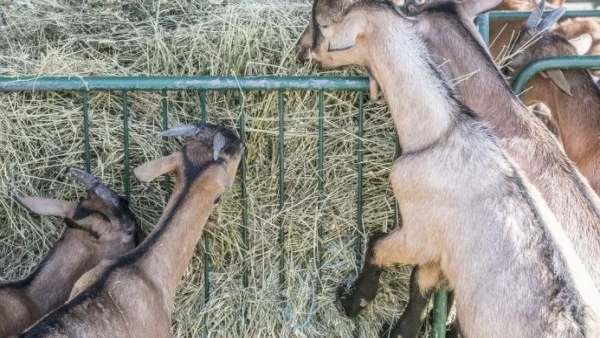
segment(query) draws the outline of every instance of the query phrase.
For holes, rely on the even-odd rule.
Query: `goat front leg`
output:
[[[403,229],[398,229],[388,234],[378,233],[374,234],[369,240],[362,270],[359,276],[354,282],[347,280],[342,286],[338,288],[336,295],[336,305],[340,311],[350,317],[354,317],[374,299],[378,290],[379,280],[382,269],[396,263],[411,264],[418,263],[418,247],[407,240]]]
[[[440,270],[438,265],[431,264],[423,266],[415,266],[411,274],[409,285],[409,299],[405,309],[400,318],[391,326],[386,325],[381,329],[380,337],[384,338],[417,338],[423,323],[423,313],[440,280]]]
[[[346,50],[338,51],[323,51],[323,50],[311,52],[309,55],[310,60],[318,65],[319,67],[327,69],[337,68],[350,65],[356,65],[360,66],[363,65],[363,59],[360,54],[360,48],[351,48]]]

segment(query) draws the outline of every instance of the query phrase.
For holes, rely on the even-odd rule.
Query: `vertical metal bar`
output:
[[[200,90],[199,93],[200,104],[201,116],[201,121],[204,122],[206,121],[206,90]]]
[[[162,122],[162,129],[167,131],[168,127],[168,109],[167,92],[164,88],[161,92],[161,100]],[[165,203],[167,203],[170,195],[170,180],[167,174],[163,180],[163,185],[165,192]],[[163,156],[168,155],[168,149],[165,143],[162,150]],[[163,136],[163,140],[167,139]]]
[[[86,172],[91,173],[91,158],[89,124],[89,94],[87,90],[82,90],[83,116],[84,138],[84,146],[85,168]]]
[[[361,90],[358,94],[359,105],[358,118],[357,143],[357,160],[356,164],[357,172],[357,212],[356,227],[354,235],[356,239],[355,253],[355,257],[358,269],[360,269],[362,258],[362,237],[364,232],[363,229],[363,195],[362,197],[363,189],[363,145],[364,123],[364,110],[363,108],[364,94]],[[360,326],[357,324],[354,331],[354,337],[360,337]]]
[[[208,233],[203,234],[203,269],[204,291],[203,304],[205,305],[208,303],[210,295],[210,253],[209,248],[210,242],[210,238]],[[206,122],[206,91],[201,89],[199,93],[200,107],[200,114],[201,122]],[[208,337],[208,332],[206,322],[207,317],[205,314],[203,321],[202,337]]]
[[[364,124],[363,93],[362,91],[358,93],[359,106],[357,138],[358,142],[357,147],[357,174],[358,178],[357,185],[357,215],[355,236],[357,241],[355,251],[356,249],[356,258],[359,265],[362,259],[362,249],[363,223],[363,185],[363,140]]]
[[[317,168],[318,180],[318,199],[317,203],[318,209],[318,222],[317,226],[318,244],[317,248],[318,252],[318,265],[317,265],[319,280],[321,279],[321,268],[323,261],[323,252],[322,248],[323,232],[323,227],[322,214],[324,194],[325,177],[324,166],[324,93],[322,89],[318,93],[318,116],[319,120],[318,127],[319,125],[318,148],[318,164]]]
[[[245,255],[249,249],[248,228],[248,205],[247,182],[247,169],[246,156],[244,152],[241,161],[241,170],[242,180],[241,178],[243,207],[242,214],[242,228],[241,228],[244,252]],[[245,120],[244,97],[243,93],[240,89],[239,95],[240,105],[240,116],[239,120],[240,138],[243,145],[246,141],[245,128]],[[246,288],[249,284],[249,273],[247,263],[245,263],[243,275],[243,286]]]
[[[128,93],[125,89],[122,93],[122,108],[123,130],[123,139],[124,173],[124,188],[126,199],[130,201],[130,174],[129,151],[129,124],[128,101]]]
[[[280,88],[278,91],[278,126],[279,148],[279,187],[278,191],[279,199],[278,203],[280,214],[284,207],[285,197],[284,175],[285,173],[284,160],[285,153],[284,144],[284,103],[283,92]],[[285,236],[283,216],[280,216],[280,224],[278,240],[281,250],[281,254],[279,264],[279,280],[282,291],[284,295],[285,285],[285,275],[284,271],[285,265],[285,254],[284,242]]]
[[[489,46],[489,13],[486,12],[476,17],[475,22],[478,27],[479,31],[486,46]]]
[[[433,338],[445,338],[446,334],[446,330],[447,302],[447,288],[444,286],[437,291],[434,296],[433,321]]]

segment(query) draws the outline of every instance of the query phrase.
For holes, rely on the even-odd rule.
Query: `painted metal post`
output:
[[[489,12],[488,14],[487,12],[480,15],[475,19],[475,23],[478,27],[481,36],[486,46],[489,46]]]
[[[448,306],[447,301],[447,289],[445,286],[440,288],[434,297],[433,320],[433,338],[445,338],[446,334],[446,330],[447,308]]]

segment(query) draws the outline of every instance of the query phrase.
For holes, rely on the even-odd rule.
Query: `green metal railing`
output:
[[[516,11],[505,10],[501,11],[492,11],[481,14],[477,17],[476,22],[479,28],[480,33],[486,45],[489,45],[489,24],[490,20],[496,20],[498,19],[505,20],[521,19],[526,20],[532,12],[526,11]],[[563,18],[584,17],[600,17],[600,10],[571,10],[573,11],[568,11],[562,16]],[[543,16],[547,15],[551,11],[545,11]]]
[[[514,79],[512,83],[512,88],[515,93],[520,94],[525,88],[525,86],[530,79],[536,74],[543,71],[555,69],[600,69],[600,56],[594,55],[586,55],[584,56],[572,56],[550,57],[537,60],[525,66]]]
[[[199,117],[202,122],[207,119],[206,104],[206,96],[209,91],[239,91],[239,131],[242,142],[246,142],[245,127],[244,91],[268,90],[277,91],[279,155],[278,168],[278,207],[281,212],[285,207],[285,191],[284,187],[285,165],[285,148],[284,137],[285,111],[284,90],[310,90],[317,91],[318,109],[318,137],[317,182],[318,210],[320,216],[324,203],[324,195],[325,179],[324,175],[325,141],[324,121],[325,122],[324,91],[357,91],[358,101],[357,160],[356,167],[358,175],[357,190],[357,215],[355,232],[356,240],[355,250],[358,264],[361,264],[363,249],[362,193],[363,167],[364,93],[369,87],[368,77],[247,77],[243,78],[229,77],[91,77],[79,78],[57,77],[43,77],[41,78],[0,78],[0,92],[13,92],[70,91],[81,92],[82,98],[85,168],[89,173],[91,169],[91,152],[89,126],[89,92],[116,91],[121,93],[122,105],[124,168],[125,173],[123,185],[126,197],[130,200],[131,184],[129,154],[129,91],[160,91],[161,121],[163,130],[168,128],[168,91],[197,91],[199,98]],[[242,224],[240,229],[244,250],[249,250],[248,215],[247,164],[244,156],[241,165]],[[205,235],[203,239],[203,296],[202,305],[208,302],[210,294],[209,236]],[[284,271],[286,265],[284,247],[284,224],[282,219],[279,224],[278,241],[281,251],[279,261],[279,281],[283,297],[286,282]],[[317,269],[320,277],[320,268],[323,262],[322,253],[323,222],[319,216],[317,227],[318,240],[317,257]],[[243,274],[243,287],[249,287],[249,272],[246,264]],[[169,179],[165,178],[163,184],[168,196],[170,190]]]

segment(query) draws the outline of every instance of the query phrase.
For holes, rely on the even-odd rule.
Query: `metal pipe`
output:
[[[447,305],[447,287],[443,286],[435,293],[434,297],[433,320],[433,338],[445,338],[446,334]]]
[[[490,20],[503,19],[525,19],[529,17],[532,11],[522,11],[504,10],[499,11],[492,11],[488,12]],[[600,10],[572,10],[567,12],[561,17],[565,18],[580,17],[600,17]],[[543,15],[544,16],[552,11],[545,11]]]
[[[344,90],[369,90],[368,77],[310,77],[306,76],[298,77],[278,77],[272,76],[250,77],[218,77],[200,76],[178,77],[139,77],[58,77],[20,78],[0,77],[0,92],[13,91],[67,91],[76,90],[99,91],[145,91],[166,89],[175,90],[209,89],[214,90]]]
[[[515,76],[512,82],[512,86],[513,90],[517,95],[522,92],[526,84],[534,75],[540,72],[553,69],[600,69],[600,56],[595,55],[591,56],[586,55],[582,56],[564,56],[543,58],[528,64]]]
[[[478,27],[481,36],[486,46],[489,46],[489,13],[482,13],[484,14],[480,14],[476,19],[475,22]]]

